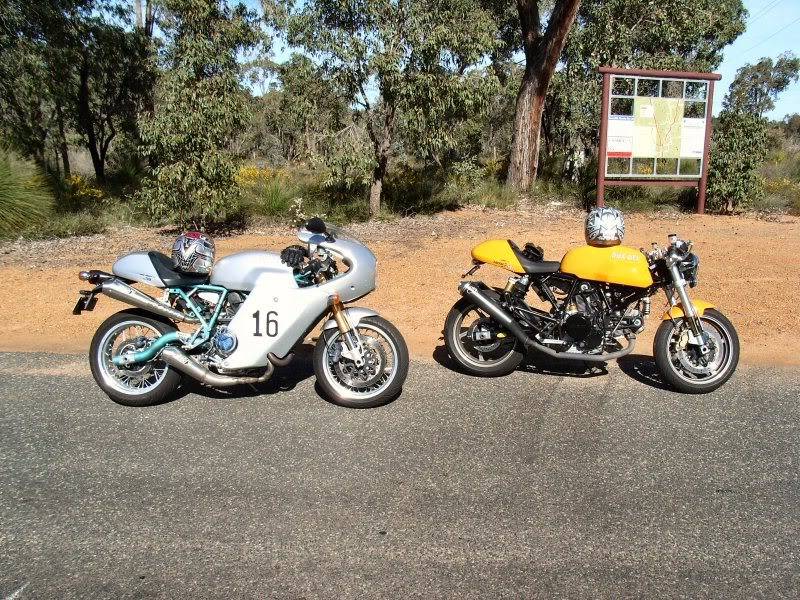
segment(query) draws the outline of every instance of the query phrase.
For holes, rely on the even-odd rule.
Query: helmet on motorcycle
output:
[[[585,236],[587,244],[594,246],[612,246],[620,244],[624,236],[625,228],[623,215],[619,210],[612,208],[602,207],[597,207],[590,210],[586,218],[585,229]]]
[[[215,254],[215,247],[213,241],[206,235],[198,231],[189,231],[179,235],[172,247],[172,258],[175,269],[187,273],[207,274],[212,270]]]

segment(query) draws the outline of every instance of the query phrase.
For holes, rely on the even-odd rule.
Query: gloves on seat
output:
[[[282,262],[293,268],[297,268],[301,266],[305,258],[308,256],[306,248],[299,245],[292,245],[287,247],[281,252],[280,257]]]

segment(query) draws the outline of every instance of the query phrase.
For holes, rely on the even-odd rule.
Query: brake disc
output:
[[[687,372],[698,375],[707,375],[712,373],[716,362],[718,352],[719,342],[715,333],[709,332],[708,347],[709,351],[707,355],[702,355],[697,347],[689,343],[689,333],[688,329],[684,329],[677,338],[675,344],[677,357],[680,364]]]
[[[342,357],[341,350],[341,344],[336,344],[337,348],[336,354],[339,358],[333,362],[334,371],[341,382],[354,389],[362,389],[371,387],[382,378],[388,361],[386,351],[377,339],[362,334],[361,338],[364,351],[364,365],[358,368],[353,361]]]

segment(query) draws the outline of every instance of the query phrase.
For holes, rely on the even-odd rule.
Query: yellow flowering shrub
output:
[[[236,178],[238,185],[245,187],[251,187],[268,182],[278,173],[265,167],[249,166],[244,167],[240,168]]]
[[[78,174],[69,176],[67,183],[69,187],[69,191],[73,201],[80,203],[87,202],[102,202],[105,198],[105,194],[102,189],[93,186],[89,180],[83,176]]]

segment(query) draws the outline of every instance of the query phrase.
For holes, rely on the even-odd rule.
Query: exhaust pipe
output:
[[[112,298],[170,319],[181,322],[197,322],[196,318],[187,315],[126,284],[117,278],[101,282],[99,291]]]
[[[513,317],[491,298],[478,286],[472,282],[464,282],[459,285],[459,291],[463,297],[467,297],[516,337],[525,347],[538,351],[553,358],[586,362],[605,362],[617,359],[632,352],[635,346],[635,338],[630,339],[627,347],[615,352],[598,355],[562,352],[558,352],[540,343],[529,336]]]
[[[168,346],[161,352],[160,357],[169,365],[200,382],[213,387],[222,387],[246,384],[255,384],[265,382],[272,376],[274,369],[273,363],[268,361],[266,373],[259,377],[246,377],[228,376],[214,373],[175,346]]]

